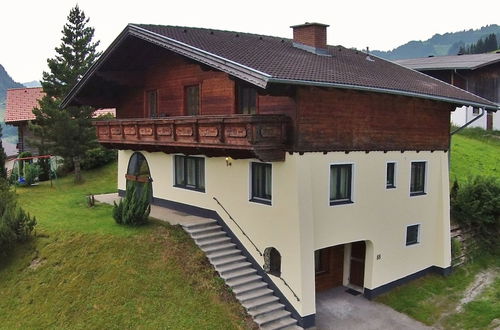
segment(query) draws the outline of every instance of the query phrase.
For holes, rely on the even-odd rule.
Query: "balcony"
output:
[[[289,117],[282,115],[233,115],[213,116],[188,116],[152,119],[148,118],[121,119],[93,122],[97,132],[98,141],[106,147],[118,149],[143,150],[152,152],[159,151],[168,153],[201,154],[211,157],[228,156],[235,159],[248,158],[257,158],[263,161],[284,161],[287,142],[287,132],[289,124]]]

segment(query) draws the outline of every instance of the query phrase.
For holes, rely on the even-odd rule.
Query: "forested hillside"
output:
[[[371,52],[375,55],[386,59],[395,60],[420,57],[450,55],[456,55],[462,46],[465,48],[470,45],[476,43],[479,39],[484,38],[491,34],[495,34],[498,40],[500,40],[500,26],[495,24],[489,25],[476,30],[471,29],[469,30],[457,32],[441,34],[436,34],[428,40],[422,41],[411,41],[390,51],[376,51]]]

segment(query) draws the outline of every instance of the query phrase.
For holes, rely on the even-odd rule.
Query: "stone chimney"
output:
[[[296,47],[315,52],[315,51],[320,50],[325,50],[327,43],[327,28],[329,25],[318,23],[311,23],[307,22],[299,25],[290,26],[293,30],[293,42]],[[307,47],[301,47],[303,46],[309,46]]]

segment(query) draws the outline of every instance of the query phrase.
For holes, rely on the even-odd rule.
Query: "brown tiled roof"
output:
[[[487,100],[431,77],[386,60],[358,51],[339,46],[327,46],[326,55],[320,55],[295,47],[291,39],[237,32],[198,28],[136,24],[129,24],[108,49],[69,94],[63,105],[71,104],[73,98],[106,58],[121,41],[130,35],[143,39],[246,80],[264,88],[273,83],[308,85],[367,90],[377,92],[405,95],[445,101],[459,105],[465,104],[497,109],[497,105]]]
[[[44,94],[41,87],[37,87],[35,88],[27,88],[11,89],[7,90],[7,92],[5,122],[8,123],[32,120],[36,118],[32,111],[34,108],[38,106],[38,100],[42,98]]]

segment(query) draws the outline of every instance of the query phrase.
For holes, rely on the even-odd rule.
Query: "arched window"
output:
[[[134,152],[130,158],[128,166],[126,175],[127,179],[132,181],[147,182],[151,181],[150,172],[148,164],[144,156],[139,152]]]
[[[269,247],[264,250],[264,271],[265,271],[270,274],[276,276],[280,276],[281,274],[281,256],[277,249],[273,247]]]

